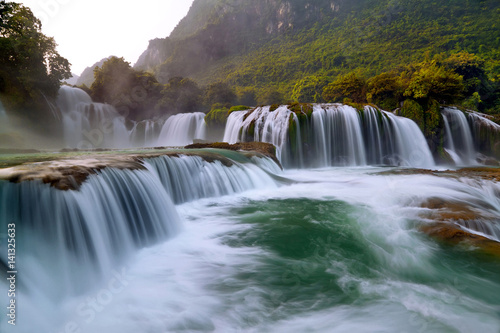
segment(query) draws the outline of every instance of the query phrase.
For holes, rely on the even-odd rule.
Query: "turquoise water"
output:
[[[86,292],[54,303],[36,294],[26,294],[22,296],[34,318],[24,331],[29,332],[35,328],[46,327],[47,331],[64,332],[66,327],[76,327],[82,332],[383,332],[500,332],[500,260],[465,246],[451,246],[440,243],[419,232],[417,227],[424,222],[420,203],[431,197],[480,203],[489,215],[499,217],[500,189],[497,183],[475,180],[441,178],[425,175],[378,175],[385,169],[371,168],[340,169],[287,171],[279,175],[290,180],[287,185],[264,187],[228,196],[201,199],[176,206],[182,223],[181,231],[174,238],[137,252],[113,270],[120,275],[122,289],[109,291],[114,279],[104,280]],[[92,307],[92,300],[97,300],[98,307]]]
[[[467,185],[456,180],[417,175],[409,176],[374,176],[371,170],[326,169],[314,171],[288,171],[284,175],[298,182],[294,185],[193,202],[178,206],[184,225],[184,231],[176,238],[159,246],[141,251],[129,266],[130,286],[113,300],[113,305],[103,310],[95,321],[84,325],[84,332],[99,332],[107,324],[113,323],[116,332],[134,332],[143,330],[153,332],[201,331],[236,332],[499,332],[500,325],[500,261],[465,247],[453,247],[441,244],[416,231],[416,226],[424,221],[416,217],[421,209],[409,204],[425,197],[420,191],[445,197],[463,197],[473,193],[486,184]]]

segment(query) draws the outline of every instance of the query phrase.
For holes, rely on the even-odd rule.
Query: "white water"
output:
[[[289,171],[282,175],[297,181],[293,185],[278,187],[257,183],[258,190],[196,201],[176,206],[184,225],[180,234],[173,239],[162,241],[175,233],[151,231],[150,236],[157,238],[158,245],[131,254],[136,245],[129,234],[132,216],[159,223],[154,229],[179,226],[177,222],[165,224],[161,221],[172,221],[172,208],[154,173],[143,171],[124,172],[111,170],[95,177],[78,192],[58,192],[35,183],[7,184],[1,198],[16,205],[34,203],[29,215],[18,217],[27,223],[33,219],[33,235],[26,235],[34,248],[51,250],[22,255],[24,276],[31,288],[21,292],[17,332],[70,332],[74,326],[85,333],[211,331],[220,332],[435,332],[497,332],[500,327],[498,312],[498,281],[462,272],[460,264],[454,264],[435,243],[425,239],[412,227],[412,221],[428,210],[419,205],[431,196],[481,207],[495,218],[500,216],[500,186],[496,183],[485,181],[464,182],[454,179],[423,175],[391,176],[374,175],[376,168],[351,168]],[[318,251],[312,259],[281,258],[278,253],[258,244],[259,237],[279,237],[279,234],[255,234],[255,244],[234,247],[229,240],[258,233],[258,226],[285,222],[281,213],[254,208],[276,201],[286,204],[288,199],[304,202],[285,215],[292,229],[300,226],[293,222],[293,216],[308,222],[306,232],[318,226],[331,224],[337,218],[329,213],[331,202],[339,200],[358,208],[349,213],[353,220],[340,227],[335,235],[317,239]],[[72,257],[64,247],[63,222],[71,221],[69,232],[79,232],[76,226],[89,224],[89,234],[99,247],[97,260],[109,271],[104,262],[113,262],[113,245],[126,259],[105,277],[97,279],[98,270],[85,265],[85,256]],[[370,253],[375,271],[361,275],[356,274],[355,265],[367,265],[359,258],[347,259],[328,252],[351,229],[356,230],[356,241]],[[331,283],[342,288],[335,293],[353,293],[357,301],[327,305],[336,296],[324,284],[325,292],[316,290],[315,280],[330,275]],[[310,216],[314,211],[304,212],[311,201],[317,201],[322,215]],[[68,291],[84,284],[93,286],[80,293]],[[58,279],[59,273],[66,271],[74,277]],[[52,239],[53,248],[36,243]],[[79,244],[77,253],[87,253],[85,244]],[[496,234],[489,237],[499,240],[499,230],[496,222]],[[154,213],[165,214],[160,220],[153,219]],[[69,207],[82,207],[79,211],[65,211]],[[7,327],[4,320],[0,325],[3,333]],[[130,215],[117,217],[127,210]],[[18,214],[26,210],[11,209]],[[315,236],[304,234],[304,240]]]
[[[353,108],[349,106],[344,105],[340,106],[329,106],[325,108],[316,105],[312,114],[313,132],[315,137],[314,146],[318,153],[318,166],[340,165],[343,166],[360,166],[367,165],[366,156],[361,127],[361,121],[359,113]]]
[[[230,162],[231,166],[225,166],[217,160],[209,163],[197,156],[162,157],[149,159],[145,163],[150,170],[125,170],[105,169],[87,179],[78,191],[61,191],[39,182],[23,182],[19,185],[0,180],[0,225],[6,228],[8,223],[15,223],[17,230],[16,240],[18,257],[17,268],[19,272],[17,283],[19,289],[17,299],[24,306],[19,306],[18,317],[31,319],[18,321],[19,332],[53,332],[64,329],[64,324],[71,312],[64,311],[65,304],[79,301],[79,308],[71,310],[81,315],[85,315],[85,297],[94,293],[102,296],[103,303],[124,287],[126,271],[123,267],[139,249],[163,242],[176,235],[181,229],[181,224],[177,211],[172,202],[171,197],[180,203],[200,198],[234,194],[248,189],[275,187],[274,180],[254,163],[269,163],[253,161],[235,152],[226,152],[238,162],[211,152],[207,156],[224,159]],[[0,320],[0,331],[10,328],[5,321]],[[4,291],[5,284],[0,283],[0,290]],[[1,302],[3,308],[5,298]]]
[[[57,103],[62,115],[62,122],[65,146],[69,148],[89,149],[100,148],[121,148],[167,146],[183,146],[192,143],[194,139],[205,139],[204,113],[196,113],[180,114],[169,117],[166,121],[161,118],[135,122],[127,119],[118,113],[112,105],[91,102],[90,96],[81,89],[64,86],[59,91]]]
[[[165,156],[147,160],[148,165],[148,169],[158,177],[166,190],[171,196],[175,203],[183,203],[202,198],[215,197],[234,194],[248,190],[258,188],[272,187],[276,186],[273,179],[264,171],[258,166],[251,163],[242,164],[230,159],[231,167],[224,166],[220,161],[209,162],[198,156],[188,156],[182,155],[178,157]],[[269,162],[270,160],[266,158],[265,161]]]
[[[474,147],[474,142],[469,124],[465,115],[463,112],[455,108],[445,108],[442,114],[445,127],[445,148],[454,161],[458,165],[473,165],[477,164],[476,159],[477,153]]]
[[[272,143],[278,148],[278,156],[285,167],[313,167],[378,165],[382,164],[430,168],[435,165],[433,158],[422,132],[414,122],[406,118],[399,117],[384,111],[379,111],[371,107],[365,107],[362,113],[348,105],[328,104],[316,104],[313,110],[311,124],[301,129],[297,116],[283,105],[271,113],[268,107],[258,108],[248,116],[246,111],[234,112],[229,116],[224,137],[224,141],[231,143],[242,141],[260,141]],[[290,142],[289,125],[291,115],[295,128],[295,142]]]
[[[158,147],[158,136],[162,129],[165,122],[163,119],[156,119],[154,120],[146,120],[140,121],[134,124],[134,126],[130,132],[130,141],[134,143],[134,146],[139,147]]]
[[[57,103],[62,113],[62,117],[64,134],[64,140],[66,147],[71,148],[85,149],[100,148],[126,148],[131,146],[129,138],[129,132],[126,127],[124,118],[110,105],[98,103],[93,103],[89,95],[80,89],[64,86],[59,91]]]
[[[204,120],[205,114],[200,112],[195,113],[190,113],[173,115],[167,119],[159,135],[157,143],[158,146],[185,146],[192,143],[194,139],[205,140],[205,124]]]
[[[273,144],[277,149],[277,158],[283,161],[283,149],[287,149],[289,119],[292,112],[285,106],[281,106],[274,111],[270,111],[270,106],[258,108],[247,116],[248,111],[244,111],[232,112],[227,121],[223,141],[231,144],[248,141],[267,142]],[[254,134],[248,133],[252,126],[254,129]]]

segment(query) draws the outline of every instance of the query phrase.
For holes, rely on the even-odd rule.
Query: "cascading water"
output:
[[[204,120],[205,114],[200,112],[195,113],[177,114],[168,118],[160,132],[157,143],[158,146],[184,146],[193,143],[194,138],[203,140],[205,137],[205,122]]]
[[[59,92],[57,103],[62,115],[65,145],[70,148],[90,149],[99,148],[121,148],[167,146],[183,146],[192,143],[194,139],[205,139],[205,125],[203,113],[192,113],[173,115],[166,120],[161,118],[157,119],[144,120],[136,122],[127,119],[119,114],[113,106],[107,104],[93,103],[89,95],[80,89],[67,86],[62,86]]]
[[[366,154],[364,146],[361,128],[361,123],[359,113],[351,107],[343,105],[323,108],[316,105],[312,115],[313,123],[314,147],[318,157],[318,166],[323,166],[336,165],[347,166],[366,165]]]
[[[238,142],[252,141],[265,142],[270,143],[277,147],[277,158],[284,161],[283,150],[288,148],[287,147],[289,120],[292,113],[286,106],[281,106],[275,110],[270,111],[270,106],[266,106],[257,109],[252,112],[245,111],[233,112],[228,118],[223,141],[232,144]]]
[[[158,176],[164,187],[171,196],[175,203],[182,203],[191,201],[202,198],[215,197],[237,193],[250,189],[263,188],[274,185],[274,181],[266,172],[249,160],[245,159],[247,163],[243,164],[237,162],[233,159],[229,160],[231,164],[230,168],[226,166],[220,161],[216,160],[212,162],[208,162],[201,157],[197,156],[181,156],[177,157],[165,156],[147,160],[148,168]],[[238,153],[223,152],[226,154],[237,156]],[[270,159],[265,158],[266,161]]]
[[[496,159],[500,159],[500,125],[494,122],[489,119],[483,114],[475,112],[469,112],[467,115],[472,131],[472,135],[474,142],[475,147],[477,151],[485,155],[493,155]]]
[[[455,108],[445,108],[442,113],[445,129],[445,149],[453,160],[458,165],[472,165],[477,164],[476,159],[477,154],[474,147],[474,142],[469,124],[465,115],[463,112]]]
[[[145,120],[137,122],[132,129],[130,133],[130,141],[137,147],[154,147],[158,146],[158,136],[162,129],[165,123],[164,119],[157,119],[155,120]]]
[[[367,106],[361,112],[347,105],[328,104],[318,104],[313,106],[311,121],[307,123],[301,123],[295,113],[282,106],[273,112],[267,107],[258,108],[250,114],[246,111],[234,112],[229,116],[223,141],[233,143],[239,141],[262,141],[274,144],[278,149],[281,161],[285,167],[314,167],[380,165],[396,165],[428,168],[434,166],[434,160],[421,131],[413,121]]]
[[[6,229],[8,224],[15,223],[17,230],[16,241],[19,260],[17,270],[21,273],[17,284],[23,286],[19,298],[23,299],[24,305],[18,316],[37,317],[42,313],[48,321],[36,322],[38,332],[53,332],[53,328],[65,324],[58,322],[61,307],[68,301],[93,292],[106,281],[112,281],[114,289],[123,266],[137,250],[167,240],[180,230],[180,219],[171,198],[180,203],[201,198],[233,194],[250,189],[276,187],[268,172],[256,166],[269,158],[254,156],[250,158],[237,152],[211,151],[198,156],[186,155],[151,157],[143,161],[149,170],[119,170],[108,167],[89,177],[78,190],[63,191],[37,181],[27,181],[17,184],[0,180],[0,226]],[[34,329],[28,320],[19,325],[22,332]],[[7,267],[7,261],[0,261],[0,267]],[[81,314],[86,312],[77,306],[76,312]],[[101,291],[98,295],[111,295],[108,289],[106,294]],[[6,235],[1,235],[3,245]]]
[[[0,225],[4,226],[15,222],[18,229],[17,240],[23,255],[28,259],[19,263],[19,270],[23,272],[23,283],[34,289],[45,290],[56,299],[66,296],[75,295],[88,289],[109,275],[110,270],[138,248],[151,245],[174,235],[180,227],[180,222],[175,209],[168,195],[156,178],[147,171],[138,171],[105,169],[98,175],[91,175],[78,191],[62,191],[38,182],[23,182],[19,184],[0,182],[0,200],[2,208],[0,212]],[[55,290],[49,285],[54,283],[58,286]],[[76,285],[81,290],[73,290]]]
[[[380,331],[420,333],[424,331],[497,332],[500,327],[498,290],[500,278],[497,260],[472,250],[470,245],[451,247],[434,241],[419,231],[422,226],[434,223],[432,215],[444,216],[441,208],[433,209],[426,202],[438,199],[469,210],[464,219],[452,210],[447,216],[457,216],[456,227],[493,241],[500,241],[500,186],[494,181],[413,173],[397,175],[398,168],[323,168],[315,170],[288,170],[280,175],[288,178],[287,186],[276,186],[271,159],[231,151],[207,150],[174,150],[160,157],[135,156],[132,160],[147,168],[135,170],[103,169],[87,179],[78,190],[62,191],[39,181],[0,182],[0,228],[5,231],[7,224],[16,223],[17,298],[18,302],[16,332],[61,333],[65,332],[99,333],[232,331],[253,332],[365,332]],[[395,127],[390,115],[373,111],[360,129],[381,155],[387,149],[398,150],[381,140],[387,131],[406,130],[404,122]],[[0,284],[0,295],[6,295],[9,287],[3,275]],[[0,320],[0,331],[9,332],[12,327],[4,320]],[[7,235],[2,231],[0,244],[5,244]],[[0,275],[6,272],[2,255]],[[1,296],[0,303],[6,310],[6,298]],[[378,131],[365,123],[378,123]],[[387,123],[372,116],[386,117]]]
[[[70,148],[88,149],[95,148],[126,148],[131,146],[129,132],[125,124],[125,119],[110,105],[98,103],[93,103],[89,95],[80,89],[67,86],[60,87],[57,103],[62,113],[64,136],[66,146]]]

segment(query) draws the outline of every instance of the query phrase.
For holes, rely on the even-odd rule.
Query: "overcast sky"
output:
[[[193,0],[143,0],[137,1],[123,0],[17,0],[29,7],[42,22],[42,30],[45,35],[55,38],[58,45],[58,52],[70,61],[72,72],[80,75],[83,70],[103,58],[113,55],[123,57],[133,65],[143,51],[147,48],[150,39],[167,37],[180,20],[186,15]]]

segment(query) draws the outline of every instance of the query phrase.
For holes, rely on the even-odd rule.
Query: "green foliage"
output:
[[[27,116],[34,117],[39,120],[45,118],[42,111],[47,108],[45,97],[54,98],[57,94],[62,79],[67,79],[71,76],[69,62],[56,51],[56,44],[53,38],[45,36],[41,31],[41,22],[33,14],[30,9],[18,3],[1,1],[0,6],[0,92],[4,97],[3,101],[8,108],[24,113],[28,112]]]
[[[132,119],[142,119],[149,118],[155,115],[155,109],[158,101],[161,97],[162,87],[153,75],[149,73],[137,71],[131,68],[129,63],[122,58],[112,57],[104,62],[101,68],[96,67],[94,72],[95,80],[90,88],[92,97],[94,101],[111,104],[116,107],[121,114]]]
[[[416,122],[419,127],[423,131],[425,127],[424,122],[424,109],[419,103],[414,100],[410,99],[406,99],[403,103],[401,110],[399,111],[399,115],[411,119]]]
[[[287,2],[289,9],[284,14],[281,9],[282,1],[195,1],[192,11],[172,34],[175,38],[167,39],[155,46],[158,51],[169,50],[155,71],[168,77],[175,75],[191,76],[203,84],[220,81],[226,82],[239,91],[247,87],[255,90],[259,103],[263,104],[268,87],[274,87],[283,95],[283,99],[304,102],[319,102],[320,93],[315,89],[314,78],[335,78],[356,70],[360,76],[371,77],[438,55],[446,70],[453,70],[464,77],[465,94],[471,95],[475,91],[479,92],[485,109],[494,107],[497,94],[496,86],[477,88],[477,79],[471,81],[461,70],[473,69],[484,60],[484,71],[491,82],[500,82],[500,38],[497,33],[500,4],[499,0],[456,0],[452,1],[414,0],[403,1],[381,0],[357,0],[336,2],[332,11],[332,1],[322,0],[315,1],[297,0]],[[480,57],[479,61],[460,55],[448,60],[446,66],[444,60],[449,56],[462,52],[473,53]]]
[[[415,65],[416,67],[409,77],[409,81],[403,94],[404,96],[409,97],[426,102],[430,99],[436,100],[444,104],[457,101],[462,95],[464,89],[462,76],[452,70],[448,70],[443,67],[438,65],[435,61],[426,61]]]
[[[440,108],[440,104],[435,100],[431,100],[426,104],[422,105],[422,104],[415,100],[408,99],[403,102],[403,105],[399,113],[401,116],[406,117],[415,121],[422,131],[427,138],[431,138],[436,136],[441,121]]]
[[[238,105],[236,106],[232,106],[229,110],[229,114],[235,111],[243,111],[251,109],[247,106],[243,105]]]
[[[391,110],[397,108],[403,93],[399,76],[394,71],[389,73],[382,73],[369,79],[367,82],[367,100],[369,103],[373,103],[386,110]]]
[[[268,88],[268,89],[264,91],[260,97],[258,99],[259,104],[263,105],[280,104],[284,103],[284,98],[282,93],[281,93],[277,90],[273,88]]]
[[[255,88],[247,87],[246,88],[240,89],[238,93],[237,94],[239,103],[243,104],[244,105],[256,105],[257,103]]]
[[[212,105],[216,103],[228,104],[229,105],[233,104],[236,100],[236,95],[233,89],[226,83],[220,82],[210,84],[205,91],[205,103],[208,105]]]
[[[205,121],[207,125],[208,126],[212,128],[217,127],[224,127],[226,123],[227,119],[229,115],[229,109],[225,107],[221,104],[217,103],[212,106],[211,112],[210,110],[205,117]]]
[[[214,128],[224,128],[228,117],[232,112],[239,111],[244,111],[250,109],[249,107],[243,105],[233,106],[230,108],[225,107],[222,103],[215,103],[205,117],[205,121],[208,126]]]
[[[338,77],[336,80],[326,86],[323,91],[323,99],[327,102],[342,102],[346,98],[356,103],[361,103],[366,102],[366,84],[365,80],[359,77],[353,72],[346,75]]]
[[[174,77],[169,80],[168,84],[166,84],[161,92],[162,96],[157,105],[161,108],[166,110],[170,113],[182,113],[199,111],[202,107],[203,95],[203,91],[196,82],[188,78]]]
[[[312,115],[313,109],[312,105],[307,103],[302,103],[294,102],[290,104],[288,108],[293,112],[299,115],[299,116],[303,114],[307,116],[308,117]]]
[[[308,76],[298,81],[293,88],[291,98],[293,101],[300,102],[319,103],[324,102],[322,97],[322,93],[324,88],[329,82],[329,77],[312,75],[313,76]]]

